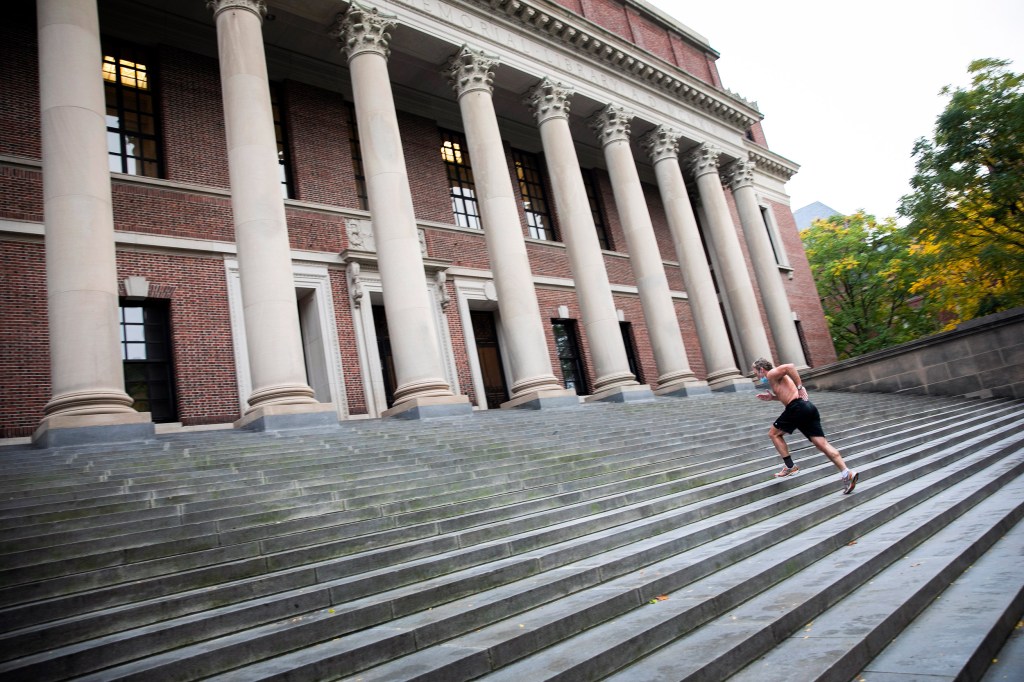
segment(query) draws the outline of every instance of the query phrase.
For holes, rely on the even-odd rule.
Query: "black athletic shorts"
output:
[[[792,434],[794,430],[799,429],[807,438],[825,436],[821,423],[818,409],[810,401],[797,398],[790,402],[786,407],[784,411],[772,425],[778,429],[788,434]]]

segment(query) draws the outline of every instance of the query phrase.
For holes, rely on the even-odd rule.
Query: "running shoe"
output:
[[[858,480],[859,475],[857,472],[851,471],[848,476],[843,478],[844,487],[843,494],[847,494],[852,493],[854,489]]]
[[[794,464],[792,468],[784,466],[781,471],[774,474],[774,478],[780,478],[788,476],[795,473],[799,471],[799,466]]]

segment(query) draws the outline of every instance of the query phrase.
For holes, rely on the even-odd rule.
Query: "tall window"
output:
[[[513,150],[513,156],[521,198],[526,217],[530,237],[535,239],[557,241],[558,237],[555,233],[540,169],[540,164],[537,155],[517,150]]]
[[[475,187],[472,169],[464,136],[450,131],[442,131],[442,140],[441,155],[446,165],[449,182],[453,215],[457,226],[481,229],[481,224],[478,206],[475,194]]]
[[[587,196],[601,248],[605,250],[611,250],[612,248],[608,235],[607,226],[604,219],[604,214],[599,196],[596,175],[592,169],[583,171],[583,177],[586,190]]]
[[[284,198],[290,198],[294,197],[290,168],[290,155],[287,146],[286,130],[282,110],[281,84],[272,83],[270,89],[279,168],[279,178],[282,196]]]
[[[105,90],[109,170],[114,172],[153,177],[160,176],[160,160],[156,117],[151,75],[148,65],[149,60],[141,49],[121,44],[105,44],[102,68]]]
[[[359,138],[356,115],[354,107],[350,102],[347,106],[349,123],[349,139],[352,157],[353,177],[355,183],[359,209],[368,211],[368,197],[366,181],[361,152],[361,146]]]
[[[575,320],[567,319],[553,319],[552,324],[553,334],[565,388],[570,389],[575,389],[578,395],[589,395],[582,356],[579,346],[577,325]]]

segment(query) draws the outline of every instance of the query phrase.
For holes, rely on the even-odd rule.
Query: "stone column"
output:
[[[39,48],[43,197],[52,395],[32,441],[41,448],[68,444],[142,439],[155,432],[149,414],[136,412],[124,388],[118,313],[118,293],[111,189],[107,155],[104,90],[101,74],[102,57],[95,0],[38,0],[37,5]]]
[[[694,214],[682,175],[678,157],[678,144],[680,133],[665,126],[660,126],[643,137],[642,143],[652,162],[679,261],[707,372],[707,382],[712,390],[726,392],[755,389],[754,384],[737,369],[732,352],[730,341]]]
[[[284,204],[280,194],[277,151],[261,26],[266,9],[264,0],[208,0],[207,4],[215,15],[231,190],[231,198],[247,346],[253,390],[248,399],[249,407],[235,427],[259,430],[337,423],[336,410],[330,403],[318,403],[306,377]]]
[[[578,297],[583,325],[590,348],[595,374],[594,393],[586,400],[633,401],[653,399],[653,394],[647,385],[640,386],[630,371],[610,286],[568,122],[570,102],[574,90],[545,78],[526,95],[525,103],[530,106],[539,126],[551,183]]]
[[[690,157],[691,168],[695,176],[701,201],[709,224],[707,234],[714,246],[718,257],[720,272],[719,284],[731,310],[739,336],[737,340],[742,351],[744,367],[748,369],[758,357],[771,357],[771,352],[737,234],[727,204],[718,170],[719,150],[704,143]]]
[[[659,375],[656,394],[682,396],[709,393],[707,382],[698,380],[690,368],[663,263],[630,145],[630,125],[633,115],[618,106],[609,104],[592,118],[591,125],[602,145],[612,185],[616,206],[624,231],[630,258]]]
[[[505,331],[505,352],[512,378],[511,397],[502,408],[521,407],[535,408],[580,405],[575,390],[565,390],[554,376],[518,212],[518,203],[509,174],[492,98],[493,69],[498,59],[464,46],[449,62],[444,71],[457,94],[471,160],[478,207],[480,211],[499,308]]]
[[[395,17],[353,2],[345,13],[339,16],[336,35],[341,49],[348,59],[371,216],[396,375],[395,404],[382,415],[418,418],[471,413],[472,407],[465,395],[454,395],[444,376],[442,356],[420,248],[417,226],[388,70],[390,30],[395,24]]]
[[[752,160],[741,159],[732,163],[726,170],[725,176],[730,185],[737,206],[744,235],[753,264],[763,303],[775,343],[778,363],[792,363],[801,368],[807,367],[803,352],[795,326],[792,311],[778,267],[777,261],[753,187],[755,165]]]

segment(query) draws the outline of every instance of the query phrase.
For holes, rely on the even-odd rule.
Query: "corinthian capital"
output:
[[[602,146],[619,141],[629,141],[631,129],[631,122],[634,117],[633,113],[620,106],[609,104],[592,116],[589,122]]]
[[[526,94],[523,101],[530,108],[538,123],[541,124],[550,119],[557,118],[568,119],[570,108],[570,100],[575,93],[572,88],[561,83],[545,78]]]
[[[641,146],[647,154],[653,164],[666,159],[678,159],[680,132],[666,125],[660,125],[640,138]]]
[[[255,14],[262,20],[267,13],[267,9],[264,0],[207,0],[207,8],[213,11],[215,18],[221,11],[236,9],[250,11]]]
[[[690,169],[696,178],[711,173],[717,173],[719,168],[718,162],[721,151],[717,148],[707,144],[703,144],[698,147],[688,156],[687,161]]]
[[[753,186],[755,165],[753,160],[740,158],[732,163],[725,169],[724,178],[730,187],[734,192],[743,187]]]
[[[376,53],[387,59],[390,53],[389,47],[390,35],[388,31],[397,24],[397,16],[381,13],[378,9],[352,2],[348,10],[337,17],[335,30],[330,34],[338,39],[339,47],[350,61],[359,54],[366,52]]]
[[[466,93],[479,90],[491,93],[493,89],[494,68],[498,65],[499,61],[498,57],[486,54],[481,50],[475,50],[464,45],[459,51],[449,59],[441,74],[448,77],[449,82],[459,98]]]

